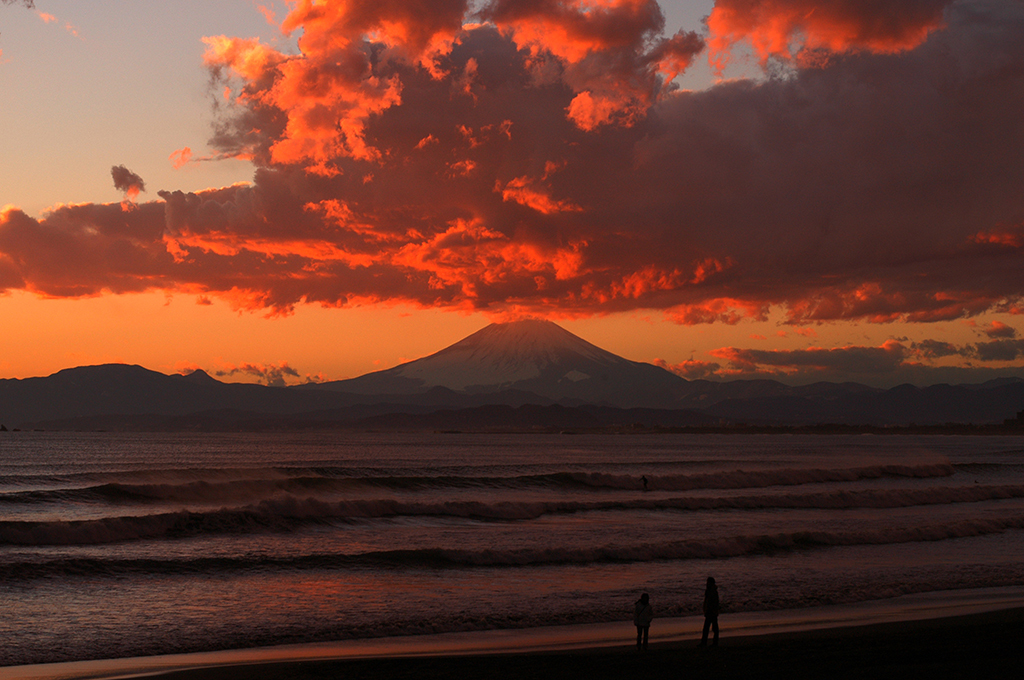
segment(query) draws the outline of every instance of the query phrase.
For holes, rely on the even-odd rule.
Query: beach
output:
[[[666,677],[767,678],[775,677],[886,678],[932,678],[1007,677],[1019,667],[1019,644],[1024,634],[1024,587],[921,594],[865,603],[773,612],[740,613],[722,616],[722,637],[718,647],[699,648],[701,616],[655,620],[649,650],[639,653],[631,643],[633,630],[629,622],[370,639],[125,659],[114,659],[0,668],[3,680],[111,680],[129,677],[155,677],[164,680],[199,680],[371,678],[579,678]]]
[[[846,670],[873,658],[900,661],[896,650],[959,649],[978,664],[998,663],[1006,633],[996,624],[979,637],[959,623],[913,635],[917,621],[951,621],[1024,608],[1024,439],[1017,437],[706,436],[410,435],[299,433],[254,436],[175,433],[21,433],[0,455],[0,602],[0,679],[90,680],[178,673],[239,673],[238,677],[292,677],[301,670],[326,677],[410,675],[455,677],[477,663],[483,676],[577,676],[559,665],[578,655],[602,669],[636,662],[629,650],[634,602],[648,592],[656,615],[645,665],[655,668],[726,663],[732,668],[768,658],[790,673],[817,673],[801,661],[814,650],[815,664]],[[705,581],[713,575],[719,586],[725,656],[696,656]],[[876,642],[834,631],[865,631],[890,627]],[[966,653],[953,641],[977,638]]]
[[[722,640],[720,647],[704,649],[682,642],[656,643],[644,654],[631,647],[509,654],[268,663],[256,668],[246,665],[171,672],[158,676],[164,680],[313,680],[343,678],[350,680],[481,678],[517,680],[529,678],[584,678],[591,680],[630,678],[799,678],[946,679],[1013,677],[1020,672],[1020,641],[1024,632],[1024,609],[900,624],[889,624]]]

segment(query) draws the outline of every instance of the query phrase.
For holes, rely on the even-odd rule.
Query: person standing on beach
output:
[[[653,609],[649,601],[649,594],[643,593],[640,598],[635,604],[634,617],[634,623],[637,629],[637,651],[647,650],[650,625],[654,617]]]
[[[706,647],[708,639],[709,629],[713,630],[713,639],[712,646],[718,646],[719,632],[718,617],[720,609],[720,601],[716,583],[714,577],[708,577],[706,584],[706,588],[703,603],[703,611],[705,618],[700,646]]]

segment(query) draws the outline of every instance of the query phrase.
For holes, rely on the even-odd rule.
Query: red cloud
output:
[[[861,50],[878,53],[892,53],[911,49],[921,44],[930,33],[944,26],[943,12],[952,0],[787,0],[718,0],[706,21],[710,34],[708,42],[712,62],[722,69],[728,60],[730,50],[738,41],[748,41],[762,62],[773,56],[785,59],[809,55],[821,50],[831,53],[842,53]]]
[[[255,41],[221,36],[207,39],[206,64],[240,78],[243,84],[238,100],[258,111],[272,109],[284,116],[284,131],[268,148],[270,160],[276,163],[308,163],[308,171],[328,177],[338,173],[331,165],[339,156],[372,161],[382,152],[364,141],[367,119],[401,103],[402,84],[397,75],[383,76],[375,74],[372,60],[376,59],[367,37],[388,50],[382,58],[414,62],[428,68],[436,77],[442,75],[435,58],[447,50],[461,29],[467,0],[345,0],[315,3],[310,0],[300,0],[284,21],[281,29],[289,33],[301,29],[300,56],[289,56]]]
[[[176,170],[188,164],[192,159],[192,149],[186,146],[171,153],[169,159]]]
[[[1014,229],[999,229],[986,232],[980,232],[972,237],[975,242],[981,244],[989,244],[996,247],[1000,246],[1011,249],[1019,249],[1024,247],[1024,225],[1021,225]]]
[[[298,54],[287,54],[253,40],[210,38],[207,59],[216,76],[231,83],[231,102],[220,102],[210,157],[247,156],[257,166],[252,183],[193,193],[166,191],[129,213],[114,205],[60,206],[37,220],[13,208],[0,212],[0,287],[63,297],[161,288],[226,299],[239,307],[284,312],[299,304],[345,305],[381,301],[502,313],[598,314],[631,309],[659,309],[684,324],[766,319],[774,306],[796,327],[829,320],[933,321],[1022,308],[1024,296],[1024,215],[1024,168],[1019,153],[1024,134],[1024,8],[1010,0],[964,0],[945,10],[946,27],[905,52],[878,54],[865,47],[812,69],[796,66],[788,78],[722,83],[701,92],[673,91],[665,79],[701,48],[699,38],[660,39],[661,15],[650,2],[491,2],[481,12],[493,23],[475,24],[462,2],[382,2],[297,2],[283,26],[301,32]],[[609,108],[574,117],[573,104],[588,99]],[[813,13],[832,16],[849,5],[838,3]]]
[[[656,39],[665,24],[661,10],[656,0],[551,0],[547,2],[532,2],[520,0],[491,0],[481,12],[481,17],[494,23],[530,56],[530,66],[534,79],[547,80],[560,70],[561,80],[573,90],[574,97],[566,109],[566,115],[579,129],[591,131],[608,124],[633,125],[639,120],[676,75],[686,70],[704,47],[703,39],[693,33],[680,32],[671,39]]]
[[[984,330],[985,334],[990,338],[997,339],[1009,339],[1016,338],[1018,333],[1017,329],[996,320],[992,322],[989,328]]]
[[[769,306],[765,302],[732,298],[721,296],[698,303],[681,305],[670,308],[667,312],[668,316],[679,324],[690,325],[709,323],[722,323],[734,325],[747,318],[763,321],[768,320]]]
[[[542,189],[534,189],[535,183],[528,175],[510,180],[501,190],[502,196],[505,201],[512,201],[529,207],[543,214],[548,215],[561,212],[575,212],[583,209],[567,201],[553,199]]]

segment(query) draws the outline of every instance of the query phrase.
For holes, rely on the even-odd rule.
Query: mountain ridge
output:
[[[503,413],[518,427],[575,427],[590,423],[651,426],[799,426],[823,424],[882,427],[952,423],[990,424],[1013,420],[1024,410],[1024,380],[1008,378],[967,385],[898,386],[888,390],[852,383],[820,383],[792,387],[772,380],[688,381],[660,367],[619,357],[547,321],[530,320],[489,326],[427,357],[347,380],[287,387],[222,382],[200,370],[186,375],[167,375],[135,365],[111,364],[64,369],[44,378],[0,379],[0,424],[18,428],[43,425],[60,429],[254,429],[325,426],[431,428],[494,428]]]
[[[351,379],[318,384],[316,388],[371,395],[400,392],[419,393],[438,386],[470,394],[486,394],[511,389],[526,391],[567,404],[596,403],[624,408],[665,406],[670,404],[688,381],[660,367],[626,359],[594,345],[549,321],[529,319],[501,324],[492,324],[431,355],[390,368]]]

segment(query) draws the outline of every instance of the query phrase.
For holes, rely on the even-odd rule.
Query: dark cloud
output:
[[[980,384],[988,381],[1013,377],[1024,379],[1024,367],[1017,366],[1005,367],[990,367],[971,365],[935,365],[907,362],[894,369],[875,374],[867,373],[846,373],[836,370],[804,371],[765,367],[749,367],[742,369],[724,368],[707,378],[722,381],[741,379],[750,380],[776,380],[789,384],[808,384],[825,381],[834,383],[853,382],[886,389],[905,384],[923,386],[941,384]]]
[[[300,377],[300,373],[285,362],[276,365],[272,364],[267,365],[250,363],[244,363],[237,366],[230,366],[216,371],[217,377],[226,377],[238,375],[245,375],[256,379],[259,383],[275,387],[286,387],[288,377]]]
[[[725,365],[705,373],[703,377],[714,379],[774,379],[807,383],[817,381],[845,382],[850,381],[885,387],[906,383],[921,385],[944,383],[978,383],[1006,376],[1024,377],[1024,366],[980,367],[968,363],[959,365],[935,364],[933,360],[953,356],[986,362],[1011,362],[1024,355],[1024,341],[1006,340],[959,346],[940,341],[928,340],[908,344],[897,340],[891,340],[878,347],[854,346],[827,349],[817,348],[790,350],[756,350],[728,347],[712,351],[713,355],[725,361]],[[663,363],[664,368],[674,368]]]
[[[876,374],[892,372],[901,366],[911,353],[904,345],[896,341],[889,341],[879,347],[869,347],[857,346],[827,349],[819,348],[792,350],[760,350],[733,348],[714,350],[712,354],[727,361],[734,370],[751,371],[762,367],[777,368],[810,373],[817,371],[829,373],[836,372],[847,374]]]
[[[970,356],[972,353],[969,348],[938,340],[927,339],[919,342],[915,342],[911,344],[912,349],[921,357],[925,359],[936,359],[951,356]]]
[[[742,41],[771,28],[773,16],[804,16],[790,25],[828,59],[794,59],[784,77],[724,82],[697,93],[674,90],[667,78],[689,66],[704,44],[700,35],[661,37],[664,21],[654,2],[530,2],[494,1],[481,6],[492,24],[470,25],[465,2],[395,1],[297,5],[284,27],[302,33],[295,56],[249,39],[210,37],[207,62],[219,85],[230,85],[231,102],[222,104],[212,144],[216,155],[250,157],[257,167],[252,184],[192,193],[170,191],[128,213],[116,206],[61,208],[36,220],[14,209],[0,214],[0,285],[61,295],[160,288],[224,297],[240,307],[284,311],[301,302],[334,305],[387,301],[443,308],[587,315],[642,308],[662,309],[680,323],[736,322],[782,308],[792,324],[838,320],[929,322],[1021,308],[1024,288],[1024,124],[1024,4],[1010,0],[962,0],[958,2],[718,2],[719,9],[756,8],[757,28],[728,34]],[[871,352],[805,355],[806,366],[881,362],[902,360],[880,347]],[[842,45],[823,39],[836,26],[851,26]],[[736,350],[737,365],[773,365]],[[901,347],[937,358],[940,346]]]
[[[142,178],[137,174],[129,170],[123,165],[111,167],[111,175],[116,189],[125,193],[126,197],[133,200],[137,197],[139,193],[145,191],[145,184]]]
[[[1016,361],[1019,357],[1024,356],[1024,340],[1001,339],[988,342],[979,343],[974,346],[975,354],[979,360],[987,362],[1005,362]]]
[[[1024,339],[1015,339],[1016,333],[1001,332],[1000,334],[989,336],[1000,338],[992,341],[973,344],[960,345],[934,340],[928,340],[912,343],[911,347],[922,359],[931,360],[951,356],[957,356],[987,362],[1007,362],[1016,361],[1019,357],[1024,356]],[[994,322],[994,329],[1007,328],[998,322]]]
[[[163,241],[164,207],[161,203],[146,203],[127,213],[118,204],[100,205],[89,204],[62,206],[52,211],[42,220],[37,220],[16,209],[0,210],[0,280],[5,269],[21,283],[15,287],[53,297],[82,297],[106,292],[123,293],[162,288],[175,289],[183,279]]]
[[[1017,329],[998,321],[993,321],[990,327],[984,329],[984,333],[990,338],[996,339],[997,338],[1009,339],[1016,338],[1018,334]]]

